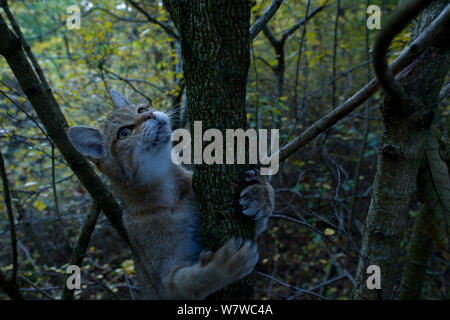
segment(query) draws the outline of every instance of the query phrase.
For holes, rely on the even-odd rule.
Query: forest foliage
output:
[[[380,108],[384,95],[381,90],[357,109],[283,163],[278,174],[270,179],[276,193],[276,208],[267,231],[260,239],[260,261],[256,269],[256,299],[350,299],[353,286],[364,223],[373,188],[379,140],[384,128]],[[82,13],[81,29],[66,29],[67,9],[74,1],[31,1],[9,1],[10,8],[39,63],[70,126],[83,125],[99,127],[113,109],[109,91],[112,87],[136,103],[150,103],[161,110],[176,110],[172,120],[177,126],[186,126],[184,107],[184,84],[177,33],[160,1],[143,1],[138,4],[156,21],[152,22],[127,1],[77,1]],[[346,100],[374,77],[371,60],[371,47],[377,30],[366,30],[366,1],[340,1],[340,11],[335,0],[289,0],[284,2],[266,28],[252,42],[246,101],[248,125],[254,128],[280,128],[280,145],[284,145],[314,122]],[[64,276],[81,227],[93,204],[91,198],[47,136],[43,127],[5,60],[0,57],[0,145],[10,186],[16,222],[21,290],[25,298],[61,298]],[[131,254],[102,213],[90,241],[82,269],[83,287],[74,296],[83,299],[128,299],[134,297],[136,278]],[[448,251],[435,247],[432,253],[421,297],[428,299],[447,299],[449,259]],[[0,269],[7,273],[12,269],[8,217],[2,191],[0,198]],[[390,48],[389,62],[399,56],[409,42],[415,23],[411,23],[393,42]],[[433,130],[435,137],[440,138],[450,113],[448,100],[442,100]],[[412,205],[401,244],[403,255],[409,243],[413,222],[422,207]],[[255,0],[252,9],[252,23],[260,16],[271,1]],[[383,19],[396,8],[397,1],[379,1]],[[312,12],[320,10],[292,31],[307,11]],[[280,39],[284,39],[281,57],[274,46]],[[435,147],[426,154],[432,159],[438,151]],[[448,183],[448,171],[445,177],[437,183]],[[405,256],[399,259],[399,274]],[[448,240],[437,237],[440,245]],[[443,214],[434,219],[446,220]],[[433,225],[442,228],[442,222]]]

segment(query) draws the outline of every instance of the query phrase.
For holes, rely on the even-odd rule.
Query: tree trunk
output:
[[[400,300],[416,300],[420,298],[429,257],[432,251],[433,241],[425,232],[423,219],[420,212],[415,219],[413,231],[408,249],[402,276],[399,297]]]
[[[67,122],[60,108],[50,90],[46,90],[41,81],[41,79],[35,71],[37,66],[32,67],[23,50],[24,45],[23,40],[19,38],[11,31],[6,23],[0,15],[0,53],[6,60],[25,94],[45,128],[48,136],[57,147],[68,163],[73,172],[76,174],[80,181],[96,202],[101,206],[102,210],[118,233],[124,241],[129,242],[122,223],[120,206],[108,189],[95,172],[93,168],[88,162],[72,145],[66,133],[68,126]]]
[[[414,96],[422,102],[422,108],[418,109],[411,105],[401,105],[388,97],[382,107],[382,111],[384,122],[384,132],[380,143],[374,189],[369,210],[366,221],[360,258],[356,276],[356,285],[353,293],[354,299],[392,299],[399,282],[399,272],[400,244],[411,197],[415,192],[420,162],[424,155],[424,142],[438,104],[439,92],[450,65],[449,52],[449,42],[445,35],[441,34],[400,76],[402,84],[409,95]],[[366,271],[369,265],[376,265],[380,267],[381,273],[381,290],[369,290],[366,285],[367,276]],[[436,1],[422,14],[421,21],[429,19],[429,15],[437,15],[444,7],[448,1]]]
[[[250,0],[224,0],[218,1],[196,0],[165,0],[164,3],[179,31],[187,96],[189,109],[188,113],[192,132],[194,121],[202,121],[203,132],[209,128],[218,128],[225,134],[225,129],[247,129],[245,103],[247,75],[250,61],[249,47],[250,9]],[[253,222],[243,214],[238,202],[239,194],[243,187],[243,175],[246,168],[241,165],[213,165],[195,164],[193,186],[198,198],[200,212],[202,240],[204,248],[217,251],[230,237],[253,238]],[[253,277],[251,276],[213,295],[215,299],[250,299],[253,294]]]

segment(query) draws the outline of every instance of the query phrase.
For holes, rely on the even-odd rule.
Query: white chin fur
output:
[[[167,179],[171,163],[171,139],[166,143],[160,141],[157,146],[152,146],[154,138],[148,141],[149,136],[146,140],[144,137],[144,143],[137,145],[134,150],[134,155],[135,165],[139,168],[139,172],[138,176],[142,184],[146,184],[158,182],[162,181],[163,179]]]

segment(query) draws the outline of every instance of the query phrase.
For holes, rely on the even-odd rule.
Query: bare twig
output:
[[[351,229],[353,225],[355,217],[354,213],[355,213],[356,200],[359,189],[359,179],[361,168],[362,163],[364,159],[369,130],[370,103],[368,98],[365,104],[364,132],[363,135],[363,141],[359,152],[358,161],[356,165],[353,182],[354,186],[350,206],[350,211],[348,223],[348,231],[351,236]],[[365,27],[365,42],[366,60],[370,60],[369,35],[369,29]],[[371,73],[371,67],[368,63],[367,68],[367,81],[369,82],[372,76]],[[366,7],[370,6],[369,5],[369,0],[366,0]],[[368,17],[368,13],[366,13],[366,18]]]
[[[55,300],[55,298],[49,294],[47,293],[36,285],[30,280],[26,277],[22,275],[20,275],[21,280],[22,279],[30,285],[39,292],[48,298],[52,300]]]
[[[306,21],[308,20],[305,20],[304,26],[303,28],[299,46],[299,49],[297,57],[296,68],[295,78],[294,93],[294,105],[297,109],[297,92],[299,76],[301,60],[301,57],[303,52],[303,48],[305,40],[306,30]],[[309,9],[311,0],[308,0],[306,7],[306,11],[305,16],[307,17],[309,13]],[[296,115],[297,117],[297,113],[296,111]]]
[[[296,290],[298,292],[310,294],[320,298],[324,300],[328,300],[327,298],[317,293],[310,290],[302,289],[292,285],[286,283],[273,277],[272,276],[262,272],[256,271],[255,270],[255,274],[269,279],[281,285],[290,289]]]
[[[120,21],[122,21],[134,23],[145,23],[148,21],[146,20],[137,20],[129,18],[119,16],[104,8],[100,6],[95,6],[90,9],[82,14],[81,17],[83,18],[98,10],[98,11],[102,11]],[[56,32],[60,29],[66,26],[66,21],[64,20],[65,21],[61,22],[56,26],[38,35],[32,36],[25,39],[28,41],[40,40],[44,37]]]
[[[167,34],[171,36],[178,41],[179,41],[179,36],[172,28],[167,25],[160,22],[156,19],[154,18],[145,10],[138,4],[134,1],[132,0],[128,0],[128,1],[134,8],[140,12],[146,17],[149,22],[157,25],[161,27]]]
[[[335,282],[346,278],[350,278],[350,276],[347,271],[345,273],[330,279],[317,285],[310,289],[309,290],[311,291],[316,290]],[[287,298],[287,300],[292,300],[304,294],[304,292],[298,292],[293,295]]]
[[[48,97],[48,99],[55,100],[53,95],[50,87],[39,64],[30,47],[26,41],[20,28],[11,12],[6,0],[0,3],[0,4],[9,20],[13,29],[18,37],[23,48],[29,58]],[[56,100],[53,102],[56,103]]]
[[[18,289],[17,280],[18,261],[17,248],[17,242],[13,209],[12,208],[12,203],[11,199],[8,179],[2,154],[0,151],[0,171],[1,177],[3,184],[4,200],[6,205],[9,223],[10,230],[11,248],[11,253],[13,268],[11,278],[7,279],[5,275],[0,271],[0,288],[13,299],[23,299],[23,297]]]
[[[59,207],[59,203],[58,198],[56,186],[55,169],[55,147],[52,143],[51,147],[52,155],[51,159],[52,169],[52,189],[54,198],[56,215],[57,215],[58,219],[61,219],[61,215]]]

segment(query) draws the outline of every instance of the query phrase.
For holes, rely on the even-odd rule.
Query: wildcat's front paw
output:
[[[258,249],[256,243],[249,240],[235,239],[233,238],[228,241],[218,250],[213,254],[209,253],[205,253],[203,263],[208,260],[208,267],[210,267],[217,271],[220,270],[220,277],[226,276],[227,280],[227,284],[241,279],[251,273],[258,261]]]
[[[243,208],[243,213],[248,216],[254,218],[255,220],[259,220],[269,216],[272,212],[274,207],[274,193],[273,189],[264,176],[260,175],[257,170],[248,170],[245,175],[245,181],[253,183],[241,192],[239,202]]]

